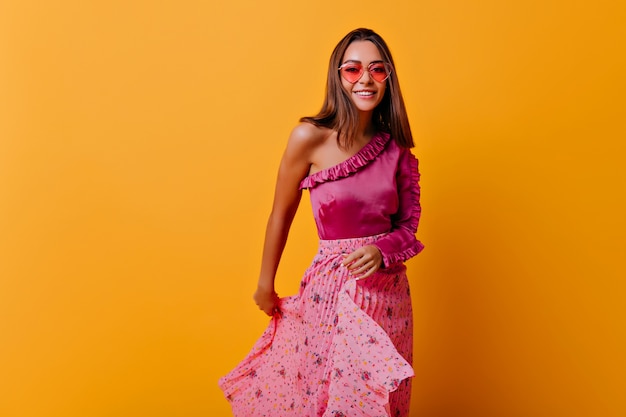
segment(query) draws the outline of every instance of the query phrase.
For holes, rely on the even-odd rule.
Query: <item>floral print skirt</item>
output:
[[[246,358],[227,375],[218,382],[237,417],[352,417],[356,416],[385,417],[407,417],[409,413],[411,365],[412,357],[412,313],[408,282],[403,264],[398,264],[378,271],[367,279],[355,280],[341,264],[344,255],[373,242],[380,236],[362,238],[331,240],[321,240],[318,253],[304,275],[298,295],[280,299],[280,312],[274,315],[265,331]]]

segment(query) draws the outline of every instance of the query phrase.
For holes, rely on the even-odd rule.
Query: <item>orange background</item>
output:
[[[4,417],[170,417],[228,416],[229,408],[217,387],[217,379],[241,360],[268,322],[252,302],[277,165],[289,131],[301,116],[316,113],[322,102],[327,60],[336,42],[353,27],[372,27],[384,36],[392,48],[417,142],[423,181],[423,219],[418,235],[427,249],[408,264],[415,306],[415,376],[412,415],[427,417],[609,417],[626,415],[625,212],[626,70],[624,8],[618,1],[410,1],[308,2],[235,0],[231,2],[179,1],[15,1],[0,3],[0,414]],[[295,293],[301,275],[315,252],[316,236],[305,195],[278,276],[279,293]]]

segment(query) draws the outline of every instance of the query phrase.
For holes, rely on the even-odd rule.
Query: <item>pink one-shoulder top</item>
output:
[[[415,237],[421,213],[418,161],[409,149],[399,147],[387,133],[378,133],[359,152],[341,163],[305,177],[300,184],[300,189],[309,189],[311,202],[319,238],[325,240],[343,239],[384,234],[375,243],[383,257],[383,265],[387,267],[395,263],[404,261],[419,253],[424,247]]]

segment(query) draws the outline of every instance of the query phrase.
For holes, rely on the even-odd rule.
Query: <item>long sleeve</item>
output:
[[[399,159],[396,175],[399,203],[398,210],[392,217],[392,229],[388,234],[375,242],[375,246],[380,250],[383,257],[383,267],[387,267],[396,263],[405,261],[421,252],[424,247],[422,243],[415,238],[421,213],[418,159],[407,149],[403,149]]]

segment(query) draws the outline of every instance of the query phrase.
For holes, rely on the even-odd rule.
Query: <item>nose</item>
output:
[[[365,68],[363,71],[363,73],[359,79],[358,82],[362,84],[367,84],[372,83],[373,80],[370,73],[369,69]]]

